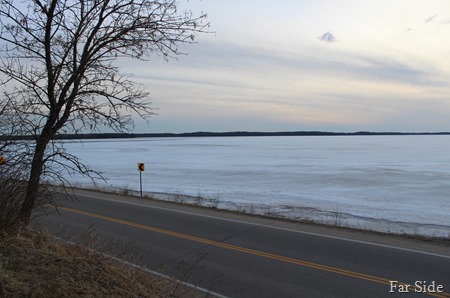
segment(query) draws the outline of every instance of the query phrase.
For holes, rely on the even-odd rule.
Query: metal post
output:
[[[143,195],[142,194],[142,171],[139,171],[140,175],[140,193],[141,199]]]

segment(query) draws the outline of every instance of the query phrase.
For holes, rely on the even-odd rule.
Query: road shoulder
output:
[[[268,227],[275,229],[286,230],[299,233],[323,237],[346,240],[346,241],[363,243],[407,251],[412,251],[432,255],[439,255],[450,259],[450,239],[443,240],[437,239],[429,239],[422,237],[417,237],[402,235],[396,235],[367,231],[337,227],[311,223],[298,222],[290,220],[271,218],[218,209],[158,200],[114,193],[109,193],[91,190],[79,189],[73,189],[73,195],[126,203],[130,204],[139,205],[145,208],[155,208],[171,210],[175,212],[186,213],[204,217],[210,217],[227,221],[241,222],[253,225]]]

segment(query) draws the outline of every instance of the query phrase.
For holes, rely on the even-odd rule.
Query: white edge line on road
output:
[[[190,283],[175,279],[163,274],[135,264],[121,259],[101,252],[85,247],[89,250],[93,252],[103,256],[109,258],[127,265],[157,276],[183,285],[211,296],[219,298],[227,298],[229,297],[206,289]],[[66,243],[73,245],[77,245],[75,242],[69,241],[59,237],[53,236],[55,238]]]
[[[120,259],[115,257],[106,255],[106,256],[111,258],[115,260],[138,269],[143,270],[149,273],[163,278],[183,285],[191,288],[204,293],[210,296],[221,298],[228,298],[228,296],[225,296],[221,294],[211,291],[196,285],[179,280],[170,277],[161,273],[140,266]]]
[[[291,232],[308,235],[351,242],[375,246],[393,249],[403,251],[410,252],[443,258],[450,259],[450,256],[434,253],[411,249],[394,246],[372,242],[360,240],[339,237],[310,232],[303,231],[280,227],[263,224],[255,223],[239,220],[213,216],[191,212],[171,209],[169,208],[153,206],[145,204],[120,200],[99,197],[90,195],[78,194],[75,193],[75,196],[87,197],[97,199],[119,203],[128,204],[143,207],[162,210],[185,214],[202,217],[215,219],[232,222],[245,224],[262,227],[269,228]]]

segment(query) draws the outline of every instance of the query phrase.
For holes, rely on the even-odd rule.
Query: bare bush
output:
[[[20,216],[20,210],[25,199],[28,173],[26,165],[0,165],[0,233],[7,234],[18,232],[21,227]],[[40,208],[44,213],[48,211],[49,204],[53,204],[54,202],[56,191],[52,185],[42,184],[37,190],[35,207]],[[42,212],[33,213],[33,217],[42,214]]]
[[[26,185],[26,176],[22,169],[14,167],[9,167],[5,165],[0,165],[0,181],[1,179],[0,188],[0,231],[6,232],[13,228],[16,225],[19,218],[20,210],[24,200]]]

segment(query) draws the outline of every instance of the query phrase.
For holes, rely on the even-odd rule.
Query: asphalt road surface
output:
[[[128,260],[170,277],[198,287],[207,296],[244,297],[450,297],[450,243],[437,244],[418,240],[372,234],[334,228],[281,221],[168,203],[94,192],[78,191],[76,199],[59,200],[59,212],[40,219],[52,232],[62,237],[70,236],[72,241],[82,241],[93,231],[101,237],[103,243],[112,247],[109,253],[117,254],[125,250]]]

